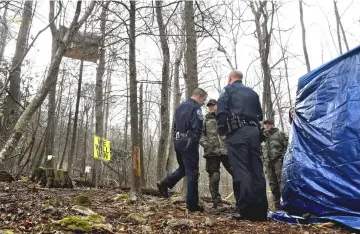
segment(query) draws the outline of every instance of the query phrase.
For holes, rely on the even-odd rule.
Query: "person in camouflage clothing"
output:
[[[287,149],[288,142],[288,138],[286,134],[275,127],[273,121],[265,120],[263,123],[264,127],[263,136],[264,134],[265,141],[262,148],[265,170],[270,187],[274,200],[275,209],[281,209],[280,205],[281,189],[281,181],[283,161],[284,156]]]
[[[209,189],[212,197],[213,203],[213,208],[218,208],[222,207],[222,203],[221,196],[219,192],[220,172],[220,164],[222,163],[226,170],[232,175],[232,170],[229,159],[227,153],[225,144],[217,133],[216,110],[217,101],[213,99],[210,99],[207,105],[209,112],[207,113],[203,122],[203,132],[199,143],[204,149],[204,157],[206,160],[206,170],[209,175]]]

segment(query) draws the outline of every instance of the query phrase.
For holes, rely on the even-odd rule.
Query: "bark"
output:
[[[262,99],[263,111],[263,115],[268,119],[274,120],[274,113],[272,103],[271,90],[271,86],[270,82],[271,78],[271,70],[268,62],[271,44],[271,40],[273,28],[273,17],[275,12],[274,8],[274,4],[275,3],[271,2],[272,6],[270,24],[268,27],[269,17],[269,13],[266,7],[268,1],[260,1],[258,6],[257,2],[255,8],[254,2],[250,2],[250,6],[255,17],[256,34],[258,41],[258,45],[261,64],[262,69],[263,73],[263,94]],[[260,20],[263,19],[263,22]]]
[[[142,188],[146,187],[146,183],[144,171],[144,136],[143,138],[144,132],[144,125],[143,121],[144,117],[143,106],[144,108],[143,97],[143,84],[140,85],[139,111],[139,132],[140,150],[140,157],[141,175],[141,186]]]
[[[160,122],[161,128],[159,143],[158,147],[157,168],[157,180],[161,180],[165,177],[166,173],[166,148],[168,144],[167,140],[169,132],[169,105],[168,107],[169,99],[168,95],[169,89],[169,75],[170,59],[170,55],[167,36],[166,31],[166,27],[163,20],[162,9],[162,1],[156,1],[156,16],[160,34],[160,40],[163,58],[162,74],[161,91],[160,117]]]
[[[127,91],[126,106],[125,122],[124,131],[124,138],[123,136],[124,142],[124,147],[126,152],[128,152],[129,147],[128,146],[128,126],[129,108],[129,90],[128,74],[129,73],[125,72],[126,86]],[[126,163],[126,159],[123,159],[123,167],[122,169],[123,173],[123,177],[125,186],[127,186],[127,178]]]
[[[105,70],[105,34],[106,18],[107,8],[110,2],[106,2],[103,6],[100,18],[101,20],[100,26],[102,38],[100,45],[100,54],[99,63],[97,68],[96,79],[95,98],[96,102],[95,109],[95,116],[96,120],[95,127],[95,134],[100,137],[104,137],[103,127],[104,125],[104,119],[103,104],[104,106],[103,97],[103,81],[102,81]],[[99,184],[100,176],[100,161],[95,159],[95,167],[94,169],[96,174],[95,177],[95,187],[97,188]]]
[[[337,33],[339,45],[340,50],[340,54],[342,54],[341,37],[340,33],[341,35],[342,32],[343,36],[343,37],[347,51],[349,50],[349,48],[346,36],[345,31],[342,24],[340,15],[339,14],[337,6],[337,2],[335,1],[333,1],[334,5],[334,9],[336,18],[337,26]],[[341,34],[340,32],[340,28],[341,30]]]
[[[300,15],[300,19],[302,31],[302,36],[303,50],[306,64],[307,70],[307,72],[309,72],[311,71],[309,59],[308,54],[306,43],[306,32],[304,24],[303,13],[302,0],[299,0]]]
[[[84,134],[84,154],[83,154],[81,162],[80,176],[82,179],[85,175],[86,160],[87,154],[87,137],[88,129],[89,119],[89,115],[90,105],[85,105],[84,109],[84,113],[86,116]]]
[[[26,1],[24,5],[22,16],[22,20],[19,31],[17,39],[15,53],[13,58],[11,68],[12,66],[11,72],[9,76],[10,83],[9,94],[7,97],[6,104],[5,125],[2,133],[5,137],[3,138],[8,139],[9,135],[20,115],[20,106],[17,104],[21,102],[20,82],[21,84],[21,66],[18,66],[18,63],[21,62],[23,56],[25,52],[27,45],[27,41],[30,28],[30,23],[31,21],[33,1]]]
[[[137,91],[136,60],[136,52],[135,54],[136,46],[136,37],[135,33],[136,21],[136,1],[130,1],[130,14],[129,37],[129,53],[130,89],[130,115],[132,148],[132,171],[131,192],[132,196],[130,197],[134,200],[136,200],[137,195],[141,194],[140,183],[141,173],[139,140],[138,119]]]
[[[72,172],[73,161],[74,159],[74,154],[77,136],[78,122],[79,108],[80,104],[81,92],[82,79],[83,73],[83,60],[81,60],[80,64],[80,68],[78,81],[78,85],[76,103],[74,117],[74,122],[73,126],[72,139],[70,147],[70,152],[68,156],[68,166],[67,170],[70,176]]]
[[[53,155],[54,151],[55,126],[55,120],[56,98],[56,87],[59,70],[57,69],[54,75],[55,82],[54,83],[50,89],[48,100],[49,104],[48,105],[48,120],[47,124],[48,128],[46,135],[46,155]],[[54,20],[54,9],[55,1],[50,1],[49,4],[50,4],[49,19],[50,26],[52,37],[52,42],[51,61],[53,61],[58,47],[58,35]]]
[[[197,38],[195,29],[194,12],[194,7],[192,1],[186,1],[185,4],[184,14],[185,18],[186,41],[186,70],[187,70],[185,78],[187,93],[187,98],[190,98],[193,90],[198,87],[198,83],[197,62]]]
[[[4,12],[2,18],[2,24],[0,38],[0,62],[2,62],[3,61],[4,53],[6,45],[6,41],[8,36],[9,29],[7,21],[7,16],[8,4],[6,4],[4,8]]]
[[[56,80],[55,76],[59,67],[67,46],[70,40],[89,16],[96,2],[92,1],[86,12],[80,20],[78,20],[80,15],[81,6],[82,2],[78,0],[75,13],[73,20],[69,29],[63,38],[63,42],[59,44],[59,47],[50,66],[48,73],[43,84],[40,88],[38,92],[24,111],[17,122],[14,128],[12,135],[3,148],[0,153],[0,169],[2,165],[4,160],[12,153],[14,149],[17,145],[24,132],[27,125],[30,121],[34,113],[39,107],[45,99],[50,90],[51,86],[53,85]]]
[[[62,169],[63,167],[63,163],[65,158],[66,152],[67,147],[70,133],[71,129],[71,118],[72,114],[71,107],[71,103],[70,105],[69,111],[68,122],[67,131],[65,141],[63,152],[60,163],[59,168]]]
[[[175,59],[174,70],[174,80],[173,101],[173,117],[172,126],[173,126],[174,125],[175,117],[175,112],[177,108],[180,104],[181,92],[180,93],[179,75],[181,62],[184,50],[185,50],[185,40],[184,42],[185,37],[181,38],[180,46],[177,51],[177,54]],[[172,171],[172,165],[174,165],[175,159],[175,155],[174,146],[173,142],[170,142],[169,147],[169,154],[167,162],[167,174],[169,175]],[[174,133],[174,129],[171,127],[170,139],[172,140]]]

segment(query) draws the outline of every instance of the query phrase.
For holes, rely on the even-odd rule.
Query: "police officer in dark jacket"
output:
[[[159,191],[163,196],[168,197],[168,188],[172,189],[186,174],[187,177],[187,196],[186,200],[188,211],[198,211],[203,212],[203,207],[199,206],[198,185],[199,161],[199,141],[202,133],[203,117],[201,107],[206,100],[207,94],[203,89],[197,88],[193,92],[191,98],[181,104],[177,109],[175,114],[174,129],[174,146],[179,167],[179,168],[162,181],[158,182],[157,184]]]
[[[262,119],[262,110],[258,95],[254,90],[242,84],[243,75],[240,71],[234,70],[229,75],[228,84],[222,91],[218,103],[217,115],[218,125],[218,130],[220,135],[226,135],[226,142],[229,158],[233,169],[234,185],[234,194],[237,194],[238,214],[234,214],[234,218],[261,221],[267,220],[267,214],[268,204],[266,194],[266,184],[260,152],[260,144],[259,123]]]

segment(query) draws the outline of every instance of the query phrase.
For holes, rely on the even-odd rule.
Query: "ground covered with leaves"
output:
[[[236,221],[231,218],[231,207],[226,207],[221,213],[213,210],[210,203],[203,202],[205,213],[189,213],[186,209],[182,199],[174,195],[169,199],[161,198],[154,192],[145,194],[135,202],[128,198],[128,190],[112,189],[89,189],[85,188],[65,189],[47,189],[36,187],[33,183],[26,181],[18,181],[11,183],[0,183],[0,233],[133,233],[264,233],[285,233],[289,234],[296,233],[306,234],[313,233],[352,233],[352,231],[330,223],[319,225],[304,226],[283,224],[271,221],[265,222]]]

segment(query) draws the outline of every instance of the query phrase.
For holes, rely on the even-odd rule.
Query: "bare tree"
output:
[[[349,50],[349,48],[345,32],[342,24],[340,15],[339,14],[337,5],[337,1],[334,0],[333,2],[334,6],[335,16],[336,17],[337,33],[338,40],[340,53],[341,54],[343,53],[342,49],[341,38],[341,33],[342,31],[343,37],[347,51]],[[341,32],[340,31],[341,28]]]
[[[197,59],[197,37],[195,29],[194,8],[192,1],[186,1],[185,4],[184,14],[185,20],[186,42],[186,74],[185,79],[187,91],[187,98],[190,98],[192,92],[198,85]]]
[[[96,74],[95,98],[96,102],[95,109],[95,115],[96,120],[95,129],[95,134],[100,137],[104,136],[103,128],[104,126],[104,119],[103,104],[104,106],[103,97],[103,77],[105,70],[105,39],[106,17],[106,13],[110,2],[103,3],[103,5],[100,17],[100,28],[102,37],[100,44],[100,56]],[[100,165],[99,160],[94,159],[95,168],[94,169],[95,174],[95,178],[93,178],[93,182],[95,182],[95,186],[97,189],[100,178]]]
[[[26,108],[15,125],[14,130],[10,138],[7,142],[3,148],[0,153],[0,169],[5,166],[3,164],[4,159],[8,157],[12,153],[14,149],[17,145],[24,132],[25,128],[30,120],[35,111],[37,110],[44,100],[49,92],[54,82],[56,81],[55,76],[60,65],[63,55],[65,54],[66,48],[74,34],[78,31],[81,26],[89,16],[93,9],[95,5],[94,1],[91,2],[89,7],[80,20],[79,20],[82,2],[83,1],[77,1],[76,7],[75,14],[70,26],[63,39],[59,46],[55,56],[49,68],[47,75],[43,84],[40,88],[38,92]]]
[[[80,62],[79,76],[78,79],[78,85],[77,92],[75,109],[74,118],[73,128],[71,145],[70,146],[70,152],[68,156],[68,168],[67,168],[69,175],[71,175],[74,157],[74,153],[76,144],[78,124],[79,111],[80,101],[81,90],[83,75],[83,65],[84,61],[82,59]]]
[[[166,27],[164,23],[162,12],[162,1],[156,1],[156,16],[160,34],[160,40],[162,52],[163,60],[162,74],[161,93],[160,116],[161,130],[160,134],[160,138],[158,147],[157,168],[157,180],[160,180],[164,178],[166,173],[166,156],[167,142],[169,130],[169,105],[168,107],[169,99],[168,94],[169,78],[170,55],[167,36],[166,31]]]
[[[22,16],[22,21],[20,27],[16,44],[15,54],[12,60],[11,71],[9,75],[10,86],[7,98],[6,103],[5,126],[1,130],[6,139],[8,138],[10,130],[13,128],[20,115],[20,106],[19,106],[21,95],[20,89],[21,79],[21,66],[19,66],[25,52],[27,45],[28,36],[30,28],[30,23],[32,16],[32,11],[33,1],[26,1],[24,5]]]
[[[7,20],[7,16],[8,4],[6,4],[4,8],[4,10],[1,22],[2,26],[1,24],[0,39],[0,62],[2,62],[4,57],[4,53],[6,45],[6,41],[8,36],[9,28]]]
[[[129,11],[130,15],[129,36],[129,54],[130,86],[130,113],[131,117],[130,121],[131,125],[132,156],[132,170],[131,193],[131,200],[137,200],[137,196],[141,193],[140,187],[141,188],[140,178],[141,174],[140,155],[138,123],[138,116],[137,93],[137,87],[136,64],[136,55],[135,51],[136,47],[136,36],[135,32],[136,28],[136,1],[130,1],[130,7]]]
[[[261,1],[259,2],[250,2],[250,6],[255,17],[256,35],[258,42],[259,53],[260,57],[263,74],[263,91],[262,102],[264,115],[268,119],[274,119],[274,112],[272,103],[271,90],[271,69],[268,62],[270,51],[271,45],[271,41],[273,30],[273,19],[275,11],[275,4],[271,0],[271,9],[269,13],[267,6],[268,1]],[[269,23],[269,17],[271,18]]]
[[[307,70],[307,72],[309,72],[311,71],[309,59],[308,54],[306,43],[306,30],[304,24],[303,13],[302,0],[299,0],[300,18],[301,25],[302,31],[302,36],[303,50],[306,64]]]

